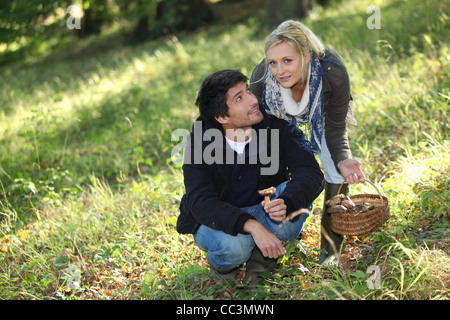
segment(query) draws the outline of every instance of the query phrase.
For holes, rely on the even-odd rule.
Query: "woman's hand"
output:
[[[344,160],[343,160],[338,164],[341,174],[344,178],[347,183],[351,184],[360,182],[364,182],[365,178],[365,176],[361,169],[362,165],[358,160],[354,159],[346,159]]]

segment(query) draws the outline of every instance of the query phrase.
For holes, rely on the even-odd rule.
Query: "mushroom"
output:
[[[351,209],[355,207],[355,203],[352,201],[350,197],[346,196],[341,203],[341,205],[345,206],[346,208]]]
[[[345,196],[344,194],[339,194],[326,201],[326,206],[330,206],[337,205],[341,204],[342,200],[346,197]]]
[[[265,204],[271,203],[270,202],[270,196],[271,196],[276,192],[276,188],[275,187],[271,187],[266,189],[260,190],[258,192],[260,195],[265,197]]]
[[[327,213],[340,213],[347,212],[348,210],[345,206],[341,205],[332,205],[327,209]]]
[[[368,203],[364,203],[358,204],[353,208],[352,207],[352,211],[354,214],[356,216],[362,213],[367,212],[375,208],[374,207],[374,206]]]

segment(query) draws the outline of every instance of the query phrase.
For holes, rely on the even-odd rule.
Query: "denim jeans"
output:
[[[239,234],[233,236],[218,230],[215,230],[204,225],[201,225],[194,236],[194,240],[200,249],[207,252],[207,258],[212,267],[221,272],[228,272],[247,261],[250,257],[255,246],[255,243],[252,236],[248,234]],[[241,208],[253,216],[269,230],[277,236],[281,241],[285,241],[296,238],[300,234],[309,215],[308,213],[303,213],[293,222],[289,221],[281,225],[281,223],[271,219],[260,203],[249,207]],[[276,199],[283,191],[288,181],[278,185],[276,192],[270,199]],[[312,203],[308,209],[312,211]]]

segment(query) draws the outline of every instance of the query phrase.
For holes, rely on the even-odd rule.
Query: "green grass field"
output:
[[[355,114],[360,126],[349,128],[349,135],[354,156],[363,162],[366,175],[389,199],[391,219],[368,239],[347,238],[339,267],[318,267],[321,196],[315,203],[316,210],[308,221],[301,240],[287,244],[288,254],[280,259],[280,268],[259,288],[251,291],[245,284],[216,281],[206,262],[205,256],[193,242],[192,237],[178,234],[175,230],[179,201],[184,191],[181,166],[171,160],[172,149],[181,141],[171,138],[175,129],[189,129],[198,112],[194,104],[197,91],[204,77],[219,69],[238,68],[248,75],[263,56],[265,33],[255,17],[233,25],[222,24],[202,29],[193,34],[184,34],[136,45],[128,45],[126,33],[112,32],[82,41],[72,40],[55,52],[46,52],[18,63],[0,66],[0,299],[414,299],[448,299],[450,294],[449,170],[450,166],[448,123],[450,90],[449,73],[449,6],[438,0],[397,0],[340,2],[325,9],[316,8],[304,22],[344,59],[350,75]],[[372,3],[380,7],[381,29],[368,29],[366,22],[370,15],[365,11]],[[367,284],[371,264],[380,269],[381,285],[371,290]],[[374,192],[369,184],[353,187],[351,193]]]

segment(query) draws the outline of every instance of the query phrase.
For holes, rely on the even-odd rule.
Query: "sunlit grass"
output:
[[[181,167],[170,162],[171,149],[180,142],[171,140],[172,131],[179,128],[189,129],[198,112],[194,104],[198,87],[205,76],[219,69],[239,68],[249,77],[253,68],[263,57],[264,36],[258,32],[258,24],[251,17],[246,23],[205,28],[193,34],[182,34],[133,46],[112,41],[111,34],[95,43],[85,42],[35,63],[19,63],[0,67],[0,298],[5,299],[278,299],[448,299],[448,199],[449,147],[448,143],[449,53],[444,26],[448,25],[448,10],[442,2],[426,0],[419,20],[416,8],[421,1],[394,1],[343,1],[327,9],[316,9],[311,18],[305,20],[344,60],[351,78],[355,112],[360,126],[348,128],[354,156],[363,162],[366,175],[389,199],[392,220],[366,240],[348,238],[340,268],[319,268],[314,264],[319,254],[321,195],[315,203],[316,212],[308,221],[301,242],[289,244],[289,254],[266,286],[251,292],[243,285],[218,283],[207,266],[204,254],[194,244],[191,236],[179,235],[175,230],[179,201],[184,191]],[[372,3],[381,7],[382,30],[370,30],[366,28],[367,8]],[[379,265],[382,272],[382,289],[369,291],[366,284],[368,265]],[[363,184],[351,188],[351,193],[375,193],[371,185]]]

